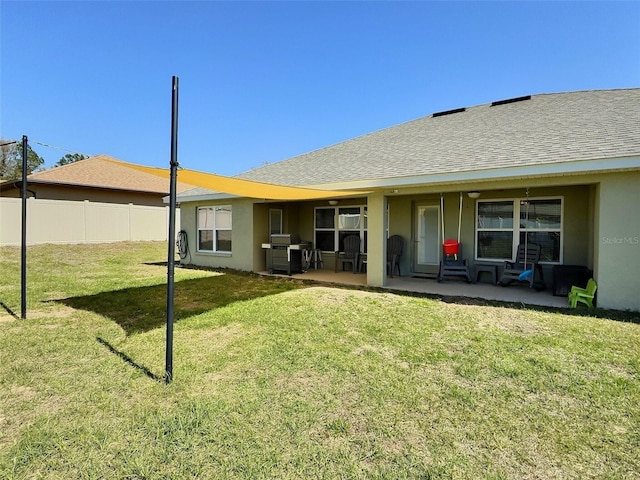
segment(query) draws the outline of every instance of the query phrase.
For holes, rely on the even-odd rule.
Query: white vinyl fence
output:
[[[94,243],[104,243],[126,241],[166,241],[168,236],[169,206],[156,207],[127,204],[116,204],[85,201],[49,200],[29,198],[27,202],[27,244],[31,245],[44,243],[65,244]],[[22,212],[21,199],[15,198],[0,197],[0,246],[16,246],[21,244],[21,216]],[[176,233],[179,229],[180,221],[179,208],[176,212]]]

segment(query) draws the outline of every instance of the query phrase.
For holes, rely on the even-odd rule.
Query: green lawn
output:
[[[127,243],[111,245],[43,246],[29,248],[28,320],[20,320],[19,249],[0,248],[0,451],[0,478],[95,479],[250,479],[615,478],[640,478],[640,326],[637,315],[599,311],[599,317],[497,306],[472,305],[375,291],[342,289],[244,274],[177,268],[174,382],[166,386],[161,379],[164,373],[166,245],[157,243]]]

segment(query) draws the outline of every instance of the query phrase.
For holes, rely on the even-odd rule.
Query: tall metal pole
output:
[[[22,140],[22,217],[21,254],[21,318],[26,320],[27,302],[27,249],[26,245],[27,241],[27,191],[28,141],[27,136],[23,135]]]
[[[176,199],[177,167],[178,167],[177,154],[178,120],[178,99],[179,81],[178,77],[172,76],[172,105],[171,128],[171,147],[170,170],[170,199],[169,222],[168,245],[167,288],[167,309],[166,352],[165,375],[165,383],[170,384],[173,378],[173,334],[174,312],[174,278],[175,256],[175,233]]]

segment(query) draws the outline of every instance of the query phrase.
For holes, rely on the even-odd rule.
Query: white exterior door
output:
[[[440,210],[438,206],[417,204],[414,211],[415,224],[414,225],[414,272],[419,273],[437,275],[439,267],[440,255],[440,243],[439,220]]]

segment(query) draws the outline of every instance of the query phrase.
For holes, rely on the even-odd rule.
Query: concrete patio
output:
[[[405,276],[387,277],[387,284],[384,288],[394,291],[412,292],[447,297],[457,297],[478,298],[488,300],[558,308],[569,308],[567,297],[553,296],[548,284],[547,290],[539,292],[528,287],[524,284],[505,287],[484,283],[469,284],[463,281],[453,280],[446,280],[441,283],[434,279]],[[292,274],[290,278],[315,281],[325,283],[358,286],[362,287],[366,286],[366,273],[336,272],[329,269],[312,269],[304,273]],[[275,273],[271,275],[289,278],[288,275]],[[264,275],[269,275],[268,272],[258,272]]]

